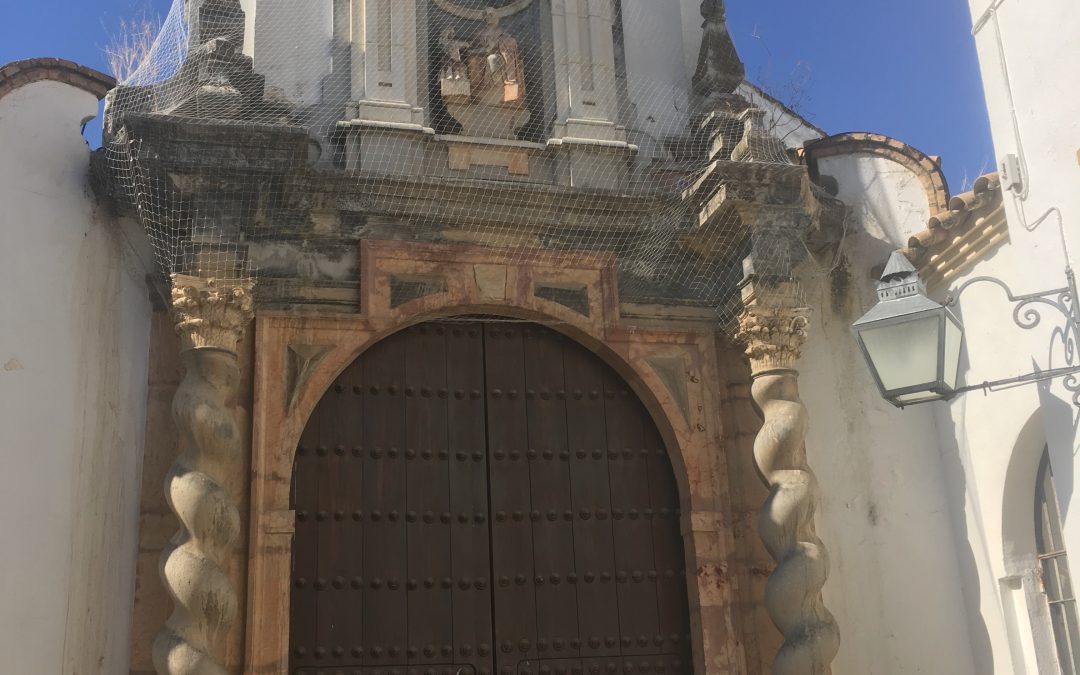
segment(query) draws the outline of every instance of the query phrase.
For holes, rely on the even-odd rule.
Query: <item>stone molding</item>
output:
[[[177,333],[181,340],[181,350],[208,348],[215,348],[233,352],[245,327],[253,318],[252,282],[248,281],[222,283],[215,280],[177,274],[172,276],[172,308]]]

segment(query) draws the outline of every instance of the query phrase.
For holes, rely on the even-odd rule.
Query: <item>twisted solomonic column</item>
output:
[[[227,671],[215,659],[216,648],[235,621],[238,599],[224,568],[239,533],[240,521],[237,507],[223,485],[225,478],[239,470],[244,436],[235,421],[230,405],[236,392],[240,374],[235,345],[253,314],[250,284],[220,287],[215,281],[177,275],[173,277],[172,304],[186,372],[173,400],[173,417],[180,433],[182,453],[171,467],[165,481],[166,499],[182,525],[161,554],[159,573],[174,602],[174,610],[153,643],[153,659],[158,675],[225,675]]]
[[[808,423],[808,413],[799,396],[796,363],[807,334],[808,310],[798,307],[791,283],[767,289],[752,289],[744,297],[745,308],[740,318],[740,339],[746,346],[753,374],[752,396],[764,419],[753,448],[759,473],[771,492],[758,515],[759,534],[777,565],[766,585],[765,601],[770,617],[785,639],[774,661],[773,675],[828,675],[839,646],[839,633],[836,621],[824,605],[821,591],[830,571],[827,551],[815,533],[814,516],[819,500],[819,489],[816,477],[807,464],[804,444]]]

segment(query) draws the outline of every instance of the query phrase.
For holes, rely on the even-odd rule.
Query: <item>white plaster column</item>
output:
[[[752,371],[752,395],[764,421],[753,446],[756,466],[770,492],[758,515],[759,536],[777,564],[766,585],[765,602],[770,617],[785,639],[773,661],[773,675],[828,675],[839,647],[839,633],[835,620],[824,605],[821,592],[829,573],[829,554],[816,534],[814,518],[820,499],[817,479],[807,462],[805,444],[809,413],[799,397],[797,362],[807,335],[808,310],[802,307],[794,284],[759,285],[751,283],[743,291],[744,310],[739,319],[739,339],[746,345]]]
[[[235,346],[254,313],[250,284],[220,286],[212,280],[174,275],[172,297],[174,319],[181,344],[185,373],[173,401],[173,416],[180,434],[182,450],[166,476],[165,491],[168,504],[182,525],[163,551],[160,563],[161,579],[173,599],[173,612],[153,642],[153,661],[158,675],[224,675],[228,672],[218,660],[218,650],[225,635],[231,630],[237,615],[237,596],[225,568],[240,531],[240,518],[237,506],[223,484],[230,473],[242,470],[243,434],[233,418],[232,406],[240,376]]]
[[[350,105],[346,115],[349,119],[396,125],[405,125],[423,128],[424,112],[418,104],[420,100],[417,72],[417,0],[350,0],[350,20],[352,52],[352,97],[355,103]]]
[[[613,13],[612,0],[553,0],[551,4],[552,20],[552,34],[555,58],[556,104],[557,120],[553,136],[557,138],[571,138],[626,143],[625,129],[616,125],[618,115],[615,70],[615,49],[613,35]]]

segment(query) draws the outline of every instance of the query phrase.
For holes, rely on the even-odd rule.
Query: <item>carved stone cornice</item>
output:
[[[799,300],[797,285],[791,282],[783,282],[774,286],[762,287],[753,283],[744,288],[744,307],[739,317],[738,340],[744,345],[754,374],[781,369],[794,370],[807,337],[810,311]]]
[[[172,276],[172,309],[176,332],[181,337],[181,351],[202,348],[215,348],[234,352],[243,330],[253,317],[252,283],[248,281],[220,283],[215,280],[177,274]]]

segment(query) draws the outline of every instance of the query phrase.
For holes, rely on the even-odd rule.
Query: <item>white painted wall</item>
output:
[[[693,71],[688,71],[684,59],[684,39],[682,19],[678,0],[623,0],[623,19],[628,93],[637,111],[636,130],[660,140],[685,133],[688,127],[688,113],[690,102],[690,81]],[[700,45],[700,29],[694,47]]]
[[[332,73],[333,0],[304,0],[301,10],[296,0],[257,0],[257,11],[246,17],[253,22],[254,40],[250,49],[254,56],[254,67],[256,72],[265,76],[269,95],[283,95],[288,101],[301,106],[316,105],[323,100],[323,80]]]
[[[963,506],[949,486],[959,471],[957,458],[941,451],[935,410],[920,406],[900,412],[880,398],[850,334],[850,325],[874,300],[874,282],[869,272],[914,231],[921,229],[929,215],[928,198],[913,173],[892,161],[862,154],[826,158],[819,163],[820,173],[837,178],[840,198],[853,209],[845,244],[851,280],[847,291],[833,289],[832,258],[805,263],[799,278],[813,312],[810,336],[800,361],[802,395],[808,407],[811,421],[807,444],[808,458],[821,483],[822,502],[817,519],[819,533],[831,556],[831,575],[823,594],[841,629],[841,647],[832,671],[840,675],[923,673],[958,675],[984,675],[970,648],[970,623],[963,592],[965,568],[959,550],[965,542],[955,517],[962,517]]]
[[[1010,236],[1009,256],[978,268],[1003,279],[1017,292],[1037,292],[1065,286],[1065,261],[1075,264],[1080,247],[1080,91],[1070,84],[1080,80],[1080,48],[1075,37],[1080,33],[1080,5],[1070,0],[969,0],[996,153],[999,159],[1010,153],[1020,158],[1026,187],[1020,194],[1005,194]],[[1006,396],[996,393],[994,409],[971,395],[953,406],[953,417],[967,417],[965,441],[990,443],[992,453],[984,445],[972,446],[972,477],[983,496],[983,515],[994,575],[1013,584],[1027,575],[1027,589],[1012,592],[1021,599],[1037,585],[1030,575],[1033,564],[1022,552],[1032,543],[1018,518],[1011,524],[1009,512],[1029,509],[1009,486],[1025,481],[1042,443],[1048,442],[1065,523],[1065,538],[1073,570],[1080,570],[1080,517],[1075,517],[1076,485],[1080,484],[1080,464],[1075,459],[1080,446],[1077,430],[1078,410],[1060,380],[1049,386],[1011,392],[1015,405],[996,404]],[[969,312],[966,317],[980,331],[970,337],[968,349],[989,378],[1066,365],[1061,347],[1053,349],[1047,332],[1035,331],[1005,342],[999,326],[1011,326],[1008,303],[1001,295],[986,297],[986,312]],[[1011,642],[1012,659],[1018,672],[1049,672],[1045,623],[1040,619],[1025,627],[1026,609],[1006,600],[1003,611],[1008,621],[1018,620]],[[1017,427],[1034,418],[1037,432],[1007,448],[1005,441],[978,437],[978,415],[992,415],[1006,438],[1022,436]],[[1061,318],[1047,315],[1044,320],[1060,327]],[[1068,251],[1062,247],[1062,229]]]
[[[857,154],[821,160],[819,172],[837,179],[840,198],[853,209],[844,250],[850,264],[851,297],[837,296],[829,274],[831,260],[815,261],[804,266],[801,277],[815,320],[801,363],[803,393],[812,417],[807,455],[822,484],[823,504],[818,518],[819,532],[832,554],[832,576],[825,589],[826,602],[838,617],[843,637],[835,673],[1047,673],[1057,668],[1034,556],[1034,480],[1045,442],[1054,442],[1055,422],[1067,428],[1064,447],[1072,450],[1078,409],[1044,389],[1030,386],[984,394],[972,391],[951,401],[896,410],[881,399],[849,332],[850,324],[876,301],[870,272],[925,225],[929,207],[920,182],[907,169],[887,159]],[[1002,290],[989,283],[969,287],[960,297],[956,310],[966,329],[959,384],[963,385],[1013,377],[1053,365],[1053,332],[1062,320],[1050,310],[1036,330],[1025,330],[1013,323],[1011,306]],[[1018,238],[1010,221],[1011,242],[997,248],[946,287],[929,289],[937,301],[977,275],[999,278],[1015,289],[1045,290],[1064,285],[1062,249],[1051,240],[1036,247],[1025,229]],[[1054,467],[1064,478],[1066,510],[1076,470],[1072,451]]]
[[[79,675],[127,673],[146,394],[150,309],[144,277],[147,271],[131,247],[140,241],[106,216],[95,203],[88,184],[90,154],[79,124],[97,113],[97,99],[87,92],[56,82],[36,82],[0,98],[0,275],[0,531],[5,539],[0,551],[0,653],[4,654],[3,672]]]

